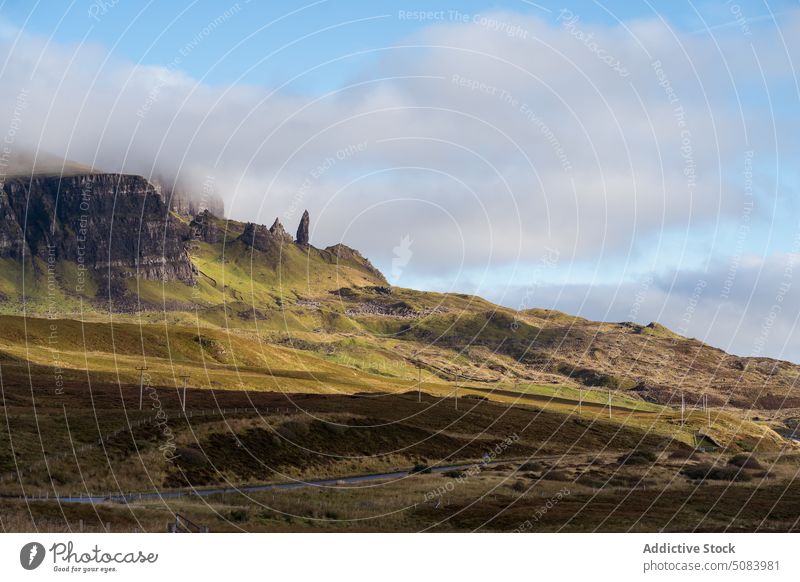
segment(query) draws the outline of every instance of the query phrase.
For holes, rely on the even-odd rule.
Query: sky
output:
[[[271,224],[276,215],[293,231],[305,207],[312,214],[311,242],[322,247],[342,241],[362,251],[398,286],[473,293],[514,308],[547,307],[602,321],[656,322],[739,355],[773,357],[800,362],[800,343],[794,338],[800,312],[800,294],[793,280],[800,249],[798,151],[800,88],[794,67],[800,55],[800,5],[789,1],[495,2],[136,2],[123,0],[0,2],[0,130],[18,148],[51,153],[107,170],[173,177],[198,192],[211,188],[225,200],[228,217]]]

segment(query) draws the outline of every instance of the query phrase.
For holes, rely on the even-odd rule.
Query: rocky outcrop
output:
[[[399,319],[420,319],[435,315],[445,314],[449,311],[446,307],[442,306],[418,310],[402,303],[394,304],[386,304],[378,302],[365,302],[349,308],[345,312],[348,317],[361,317],[365,316],[384,317]]]
[[[349,265],[358,268],[367,272],[382,284],[388,286],[388,283],[382,273],[365,257],[357,250],[340,243],[329,247],[321,251],[323,258],[332,264],[336,264]]]
[[[190,224],[193,239],[210,244],[222,243],[225,237],[224,224],[221,227],[220,220],[215,215],[208,210],[204,211],[196,215]]]
[[[295,242],[291,235],[287,232],[278,217],[268,230],[266,226],[253,223],[246,223],[244,230],[239,239],[247,245],[263,252],[269,252],[279,247],[283,244],[290,244]],[[308,212],[306,211],[304,218],[306,225],[306,232],[308,225]]]
[[[308,210],[305,210],[302,216],[300,223],[298,227],[296,239],[297,244],[302,245],[306,245],[310,244],[309,231],[310,223],[310,219]]]
[[[250,247],[263,252],[271,252],[277,246],[279,241],[273,237],[270,231],[266,226],[249,222],[246,223],[243,231],[238,240]]]
[[[22,260],[36,257],[46,262],[69,261],[110,280],[134,277],[150,280],[193,282],[195,273],[185,246],[191,232],[185,225],[174,219],[153,185],[140,176],[111,174],[83,174],[71,176],[39,176],[11,179],[5,182],[0,193],[0,211],[3,221],[0,227],[0,256]]]
[[[277,217],[269,230],[270,234],[277,240],[283,243],[291,243],[295,241],[291,236],[285,229]]]

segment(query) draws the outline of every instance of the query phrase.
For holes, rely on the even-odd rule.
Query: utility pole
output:
[[[185,413],[186,408],[187,388],[187,382],[190,377],[190,376],[185,374],[180,376],[180,377],[183,381],[183,392],[182,405],[182,409]]]
[[[418,360],[417,364],[418,372],[418,402],[421,403],[421,373],[422,367],[421,369],[421,364]]]
[[[457,412],[458,408],[458,386],[456,386],[455,389],[455,409]]]
[[[685,424],[685,398],[683,392],[681,395],[681,425]]]
[[[140,387],[139,410],[143,410],[143,382],[144,384],[143,378],[144,372],[148,369],[145,365],[136,367],[140,374]]]
[[[611,410],[611,392],[609,389],[608,394],[608,401],[609,419],[613,418],[612,417]]]
[[[709,429],[711,426],[710,408],[708,407],[707,396],[708,395],[704,395],[704,407],[706,411],[707,415],[707,422]]]
[[[579,388],[579,414],[583,413],[582,412],[582,388]]]

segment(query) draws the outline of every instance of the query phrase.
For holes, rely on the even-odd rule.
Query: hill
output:
[[[64,176],[38,175],[7,180],[0,191],[0,261],[2,265],[0,314],[27,317],[24,334],[12,317],[0,337],[7,357],[47,361],[47,357],[17,349],[37,343],[30,337],[39,327],[30,317],[52,320],[94,322],[113,336],[111,321],[136,325],[132,332],[149,324],[170,346],[167,324],[194,330],[194,364],[210,359],[223,366],[240,360],[251,368],[265,365],[264,359],[251,354],[291,350],[307,369],[322,370],[330,363],[404,381],[414,377],[418,368],[442,383],[468,382],[517,390],[519,384],[570,389],[611,390],[642,401],[674,405],[683,395],[692,404],[707,396],[711,405],[781,409],[800,406],[794,387],[800,377],[798,365],[761,358],[740,358],[678,335],[657,324],[598,323],[552,311],[536,309],[517,312],[473,296],[425,292],[389,286],[383,275],[359,252],[340,243],[320,249],[309,243],[310,216],[303,214],[295,240],[277,218],[271,227],[225,219],[205,209],[193,216],[174,211],[158,188],[140,176],[77,172]],[[113,340],[72,345],[77,339],[62,332],[57,348],[77,358],[87,349],[113,362],[118,357],[146,359],[160,342],[143,340],[123,350]],[[175,352],[158,355],[169,362]]]
[[[466,294],[427,292],[395,287],[359,252],[340,243],[320,248],[310,243],[311,217],[305,212],[293,237],[277,218],[270,226],[227,219],[193,202],[176,205],[160,188],[140,176],[78,172],[70,175],[38,175],[7,179],[0,191],[0,382],[5,423],[0,430],[0,500],[6,529],[23,530],[81,527],[159,529],[174,512],[189,513],[219,531],[234,522],[249,530],[307,529],[319,525],[258,510],[249,497],[215,496],[213,488],[324,478],[403,472],[409,476],[379,489],[341,487],[346,494],[323,507],[313,492],[287,490],[277,496],[279,508],[296,515],[339,515],[355,523],[376,511],[376,526],[399,530],[436,527],[441,507],[425,493],[507,443],[490,468],[451,498],[455,507],[476,509],[452,515],[456,529],[469,529],[498,515],[498,507],[485,499],[522,500],[518,515],[498,523],[497,530],[514,529],[514,520],[541,505],[540,492],[568,482],[579,508],[593,507],[587,522],[612,531],[643,519],[644,528],[658,528],[677,497],[691,500],[676,529],[695,527],[694,513],[727,490],[713,480],[735,480],[736,503],[716,517],[716,528],[736,519],[735,508],[747,506],[750,480],[759,491],[757,508],[792,516],[777,505],[788,490],[795,496],[796,445],[790,438],[800,424],[795,386],[800,368],[787,362],[735,357],[655,324],[600,323],[545,309],[515,311]],[[744,453],[770,463],[768,471],[730,469],[729,464]],[[570,527],[571,515],[554,513],[549,528]],[[709,480],[707,495],[692,501],[697,478]],[[656,487],[665,497],[652,517],[647,508]],[[102,508],[98,524],[75,498]],[[203,500],[177,496],[188,487],[205,489]],[[786,518],[775,517],[769,527],[786,531]],[[384,516],[388,512],[406,515],[400,522]],[[414,511],[393,511],[408,501]],[[773,479],[763,488],[754,480]]]

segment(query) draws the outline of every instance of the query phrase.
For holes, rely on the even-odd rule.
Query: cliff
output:
[[[149,182],[140,176],[108,174],[85,174],[72,176],[38,176],[8,179],[0,191],[0,257],[19,260],[38,258],[47,263],[66,261],[73,262],[103,278],[111,279],[133,277],[150,280],[194,282],[194,271],[185,243],[191,234],[187,227],[172,217],[163,199]]]

